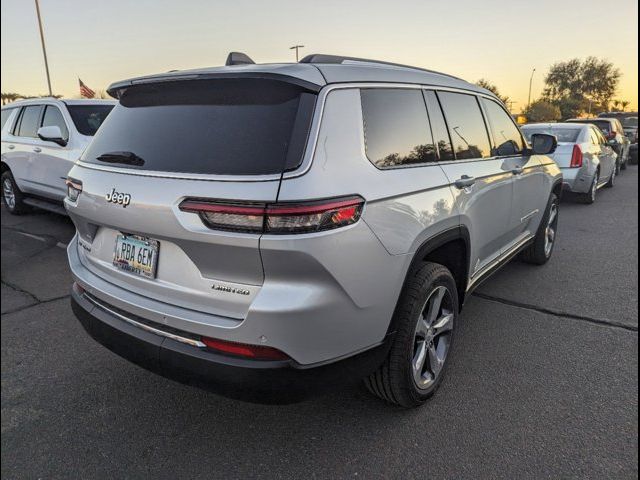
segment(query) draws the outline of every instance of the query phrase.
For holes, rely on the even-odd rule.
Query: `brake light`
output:
[[[199,214],[203,222],[212,229],[253,233],[285,234],[317,232],[343,227],[357,222],[360,217],[365,200],[358,196],[351,197],[309,202],[265,204],[254,204],[228,203],[216,201],[193,199],[187,199],[178,206],[181,211]]]
[[[217,339],[202,336],[201,341],[210,349],[226,354],[248,358],[256,360],[287,360],[290,358],[283,352],[272,347],[253,345]]]
[[[74,179],[68,176],[65,181],[67,188],[67,195],[69,199],[73,202],[77,201],[78,196],[79,196],[83,189],[82,182],[79,180]]]
[[[583,153],[579,145],[574,145],[573,150],[570,166],[572,168],[578,168],[583,166]]]

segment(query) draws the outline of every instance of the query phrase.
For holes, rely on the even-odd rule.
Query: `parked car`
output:
[[[19,101],[2,107],[1,158],[3,198],[5,206],[11,214],[22,214],[32,206],[65,214],[63,203],[67,190],[65,183],[67,175],[72,166],[116,103],[110,100],[60,100],[52,98],[40,98],[31,100]]]
[[[598,114],[598,117],[605,118],[617,118],[621,123],[624,129],[625,134],[631,143],[630,148],[630,159],[631,163],[637,164],[638,148],[638,112],[606,112]]]
[[[73,277],[72,308],[91,337],[125,358],[167,376],[231,396],[264,402],[303,398],[314,390],[365,377],[369,390],[387,401],[408,407],[420,405],[436,390],[444,375],[460,309],[470,292],[498,268],[519,254],[533,265],[548,262],[555,244],[562,173],[550,156],[557,144],[553,135],[533,135],[531,149],[500,100],[490,92],[455,77],[416,68],[336,56],[312,55],[295,64],[255,65],[245,55],[231,54],[225,67],[168,73],[115,83],[107,90],[120,101],[71,172],[65,205],[78,231],[67,250]]]
[[[578,123],[542,123],[523,126],[522,131],[529,142],[533,135],[541,133],[553,135],[558,139],[558,146],[552,157],[561,169],[563,174],[563,186],[566,191],[576,194],[586,203],[593,204],[596,199],[597,191],[603,187],[613,188],[619,167],[619,158],[599,129],[595,125]]]
[[[565,121],[571,123],[587,123],[596,125],[601,131],[607,140],[619,157],[619,165],[621,170],[626,170],[630,153],[630,142],[625,134],[623,126],[617,118],[586,118],[584,119],[572,119]]]

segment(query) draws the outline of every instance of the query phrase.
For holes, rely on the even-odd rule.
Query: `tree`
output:
[[[476,83],[479,87],[484,88],[490,91],[496,95],[504,104],[508,104],[510,100],[509,96],[504,96],[500,94],[498,87],[485,79],[479,79]]]
[[[624,100],[620,102],[621,107],[623,112],[627,110],[625,109],[630,105],[630,101]]]
[[[545,122],[556,121],[562,118],[562,112],[558,106],[544,100],[539,100],[532,103],[524,112],[529,122]]]
[[[620,70],[607,60],[594,57],[589,57],[584,60],[576,59],[554,64],[545,78],[545,88],[543,94],[543,99],[557,105],[561,110],[563,118],[578,116],[586,111],[593,111],[597,109],[607,110],[619,84],[621,74]]]

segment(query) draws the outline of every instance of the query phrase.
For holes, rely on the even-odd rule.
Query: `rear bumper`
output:
[[[381,345],[343,360],[314,367],[301,366],[292,360],[278,361],[259,361],[227,356],[165,337],[134,326],[108,311],[97,306],[74,284],[71,297],[72,309],[86,331],[93,339],[120,356],[140,366],[168,378],[236,399],[261,403],[291,403],[336,386],[355,382],[372,372],[380,365],[388,353],[392,337],[388,336]]]
[[[563,189],[565,192],[578,193],[585,193],[589,192],[593,181],[594,175],[590,173],[587,168],[562,168],[563,180]]]

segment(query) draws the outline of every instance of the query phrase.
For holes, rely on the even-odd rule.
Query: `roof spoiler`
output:
[[[225,66],[240,65],[255,64],[255,62],[247,55],[241,52],[230,52],[227,57],[225,64]]]

